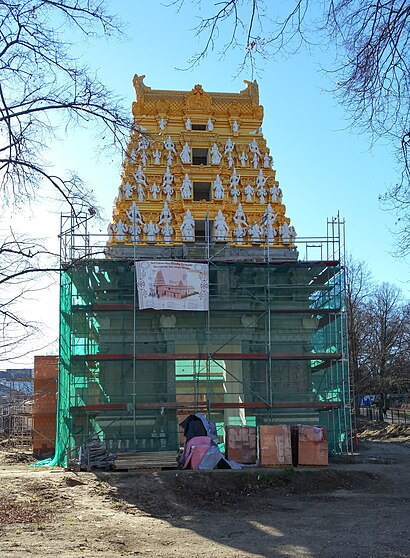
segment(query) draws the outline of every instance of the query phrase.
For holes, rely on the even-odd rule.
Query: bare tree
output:
[[[347,329],[349,356],[349,367],[353,389],[354,396],[359,393],[363,393],[363,390],[367,387],[363,368],[364,348],[367,332],[363,318],[367,304],[371,297],[374,287],[371,274],[365,262],[355,260],[350,256],[346,259],[345,268],[346,300]]]
[[[397,155],[398,171],[398,180],[382,198],[398,215],[399,243],[402,253],[410,253],[410,152],[410,4],[409,0],[387,0],[383,2],[370,0],[330,0],[323,2],[304,0],[280,3],[261,0],[222,0],[212,4],[198,0],[191,1],[201,9],[200,22],[195,31],[198,36],[203,39],[203,47],[189,59],[189,67],[197,65],[209,52],[221,44],[220,50],[222,57],[230,48],[240,51],[240,71],[247,69],[253,74],[257,68],[258,60],[296,52],[302,45],[332,47],[335,57],[334,67],[328,71],[334,84],[332,90],[351,118],[352,125],[360,131],[370,135],[372,142],[384,138],[391,144]],[[170,4],[181,9],[187,0],[176,0]]]
[[[107,13],[104,2],[99,0],[0,0],[0,191],[3,201],[14,203],[34,197],[46,182],[73,206],[79,199],[82,206],[87,198],[81,181],[73,172],[69,176],[53,173],[45,160],[45,151],[59,132],[70,124],[84,126],[94,123],[101,126],[110,142],[116,143],[121,142],[124,133],[129,134],[130,121],[124,114],[118,99],[72,54],[74,48],[68,37],[76,37],[83,41],[96,34],[109,35],[120,31],[117,20]]]
[[[0,243],[0,362],[11,362],[25,356],[41,344],[40,338],[41,336],[40,319],[36,322],[27,318],[26,308],[32,298],[37,296],[39,291],[47,289],[52,279],[50,275],[59,271],[58,258],[52,254],[37,240],[33,240],[26,236],[16,235],[11,229],[9,233]]]

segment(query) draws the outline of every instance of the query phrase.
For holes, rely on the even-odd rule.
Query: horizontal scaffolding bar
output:
[[[147,353],[127,354],[111,354],[101,353],[97,354],[77,355],[72,356],[72,361],[108,361],[129,360],[156,361],[178,361],[201,360],[213,359],[222,360],[269,360],[269,353],[221,353],[217,352],[212,354],[204,353]],[[320,360],[324,361],[335,360],[339,360],[343,357],[341,352],[333,353],[283,353],[271,354],[270,359],[276,361],[303,360]]]
[[[189,401],[191,402],[161,402],[138,403],[134,406],[138,410],[171,409],[191,410],[209,409],[229,409],[246,408],[255,409],[259,408],[288,409],[299,409],[310,408],[320,410],[325,410],[340,407],[342,407],[342,402],[337,401],[331,402],[316,401],[304,402],[274,402],[270,405],[264,402],[241,402],[237,403],[231,402],[219,402],[210,403]],[[111,404],[95,404],[71,407],[71,411],[84,412],[93,412],[119,410],[128,410],[133,408],[132,405],[122,404]]]

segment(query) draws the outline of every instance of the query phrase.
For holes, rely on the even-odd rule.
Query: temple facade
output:
[[[287,214],[270,152],[262,132],[263,114],[256,82],[248,82],[240,93],[208,93],[198,84],[190,91],[158,91],[144,85],[144,76],[134,76],[136,100],[132,107],[134,119],[108,233],[98,250],[91,250],[93,239],[73,231],[74,224],[88,221],[68,218],[66,232],[62,230],[62,256],[59,379],[56,462],[64,464],[68,447],[73,456],[87,440],[98,438],[113,452],[178,450],[181,440],[178,424],[190,413],[203,412],[217,424],[219,439],[223,442],[225,425],[318,424],[327,426],[330,452],[341,453],[349,448],[349,395],[343,305],[343,268],[341,263],[340,234],[332,221],[332,236],[320,243],[316,237],[311,246],[320,247],[320,258],[310,259],[299,255],[301,243]],[[81,246],[72,244],[83,238]]]

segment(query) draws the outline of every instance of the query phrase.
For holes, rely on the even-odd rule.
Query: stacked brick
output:
[[[58,356],[36,356],[34,360],[34,394],[33,417],[33,454],[38,457],[45,457],[54,453],[55,446],[56,428],[57,389],[58,369]]]

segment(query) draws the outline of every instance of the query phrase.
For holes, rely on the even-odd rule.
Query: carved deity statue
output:
[[[279,227],[279,231],[282,237],[282,241],[285,243],[289,243],[290,241],[291,236],[290,233],[290,228],[289,224],[285,221],[282,226]]]
[[[273,184],[269,191],[270,193],[272,202],[276,202],[278,198],[279,189],[276,184]]]
[[[233,133],[237,133],[239,130],[239,126],[237,121],[235,120],[232,125],[232,129]]]
[[[173,234],[174,231],[172,226],[171,226],[167,221],[161,229],[161,233],[163,237],[165,243],[167,244],[171,242],[171,238]]]
[[[214,125],[211,119],[209,118],[207,122],[207,130],[209,131],[213,131],[214,127]]]
[[[180,189],[182,199],[187,199],[191,198],[192,194],[192,183],[187,173],[186,173]]]
[[[224,154],[231,153],[233,150],[235,145],[231,138],[228,138],[226,142],[225,147]]]
[[[165,200],[164,205],[159,217],[158,226],[159,226],[165,223],[170,223],[172,219],[172,215],[167,202]]]
[[[257,188],[265,186],[266,183],[269,177],[264,177],[263,175],[263,171],[264,170],[260,169],[258,177],[256,179],[256,186]]]
[[[141,150],[145,150],[149,148],[150,144],[150,141],[146,138],[142,136],[138,144],[137,153],[141,151]]]
[[[186,164],[191,162],[191,151],[188,143],[186,142],[180,154],[180,156],[182,163]]]
[[[117,223],[113,225],[113,229],[115,234],[115,237],[117,241],[124,241],[126,237],[125,238],[126,231],[127,233],[128,227],[122,222],[121,218]]]
[[[180,228],[182,236],[182,240],[190,242],[195,240],[195,222],[190,210],[188,208],[187,210]]]
[[[214,143],[212,147],[210,152],[211,154],[211,164],[220,164],[221,158],[222,158],[222,154],[220,152],[216,143]]]
[[[234,241],[238,244],[242,244],[247,231],[239,222],[236,227],[233,230]]]
[[[131,240],[134,244],[140,241],[140,237],[142,230],[141,226],[137,223],[132,223],[132,224],[128,226],[128,230],[131,236]]]
[[[143,166],[139,165],[137,170],[133,175],[135,180],[137,184],[142,184],[145,186],[147,186],[145,174],[143,172],[142,167]]]
[[[132,193],[135,188],[135,186],[130,184],[128,181],[123,185],[123,188],[125,199],[128,199],[132,197]]]
[[[142,216],[140,211],[135,201],[134,200],[130,206],[129,210],[126,210],[127,218],[128,216],[129,221],[133,223],[135,222],[141,224],[143,224]]]
[[[257,222],[256,222],[251,226],[249,227],[248,232],[250,236],[252,242],[256,243],[261,242],[264,231],[263,227]]]
[[[185,126],[186,130],[191,130],[192,128],[192,124],[190,118],[188,117],[185,122]]]
[[[161,118],[158,123],[159,127],[162,131],[165,130],[167,122],[165,118]]]
[[[252,142],[249,144],[249,148],[250,152],[255,153],[259,155],[260,158],[261,156],[261,154],[259,150],[258,144],[256,138],[253,138]]]
[[[157,200],[157,196],[160,192],[160,187],[154,182],[151,186],[150,188],[151,196],[153,200]]]
[[[140,182],[137,187],[138,202],[143,202],[145,198],[145,191],[143,186]]]
[[[244,151],[242,151],[242,153],[239,157],[239,159],[241,163],[242,167],[244,167],[246,166],[246,162],[248,159],[248,157]]]
[[[172,166],[173,160],[173,158],[172,151],[168,151],[167,158],[167,164],[168,166]]]
[[[252,161],[254,169],[257,169],[259,165],[259,157],[257,153],[254,153],[253,156]]]
[[[141,155],[141,161],[143,166],[146,166],[147,164],[148,158],[147,154],[145,150],[142,150]]]
[[[222,182],[220,177],[218,173],[215,180],[213,185],[214,191],[214,199],[224,199],[224,190]]]
[[[250,185],[252,184],[249,184],[245,187],[244,192],[246,196],[246,202],[250,203],[253,202],[254,190],[254,188]]]
[[[271,168],[272,164],[272,159],[269,155],[267,151],[264,156],[263,163],[264,161],[264,167],[267,168]]]
[[[164,148],[168,151],[170,151],[176,154],[176,153],[173,141],[172,142],[171,136],[168,136],[166,140],[164,142]]]
[[[229,152],[227,156],[228,166],[228,168],[231,168],[233,165],[234,161],[232,155],[233,154]]]
[[[278,213],[274,213],[272,208],[270,204],[268,204],[267,208],[264,215],[265,233],[267,240],[269,244],[273,243],[277,235],[277,231],[274,226]]]
[[[226,222],[225,218],[221,210],[219,210],[214,222],[215,237],[217,241],[226,242],[228,239],[228,233],[229,229]]]
[[[160,165],[161,163],[161,154],[162,152],[158,150],[158,147],[153,154],[154,160],[154,164],[156,165]]]
[[[158,235],[158,225],[154,224],[152,220],[150,220],[148,224],[144,225],[144,231],[147,237],[147,241],[150,242],[155,242],[156,238],[157,233]]]
[[[238,224],[248,227],[247,222],[246,216],[242,208],[241,202],[240,204],[239,202],[237,209],[233,218],[233,223]]]
[[[174,193],[174,189],[172,185],[174,178],[173,174],[170,171],[169,167],[168,165],[165,173],[164,173],[162,185],[163,190],[166,195],[166,200],[171,202],[172,198],[172,194]]]

